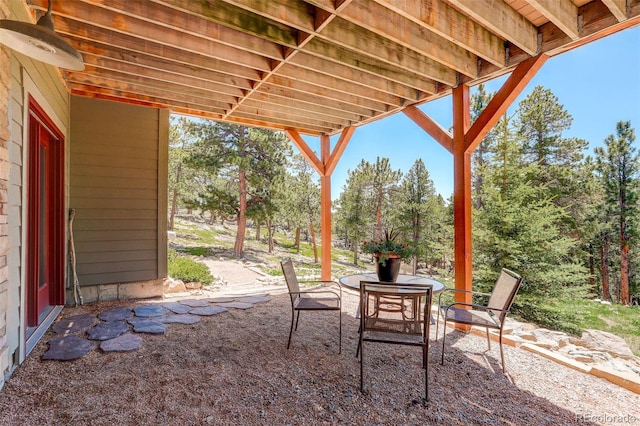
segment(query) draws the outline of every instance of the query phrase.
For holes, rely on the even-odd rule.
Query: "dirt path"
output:
[[[255,283],[255,281],[263,275],[245,266],[242,261],[226,259],[222,260],[211,258],[206,258],[203,262],[208,266],[212,273],[217,278],[222,278],[226,283],[235,285]]]

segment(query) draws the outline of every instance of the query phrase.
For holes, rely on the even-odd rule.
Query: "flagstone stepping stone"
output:
[[[244,309],[248,309],[253,307],[253,303],[239,302],[230,302],[226,303],[218,303],[215,305],[226,308]]]
[[[120,321],[109,321],[100,323],[88,330],[88,338],[91,340],[100,340],[102,341],[112,339],[126,333],[129,329],[128,325],[124,322]]]
[[[173,323],[188,324],[193,324],[201,321],[201,318],[199,316],[186,313],[187,314],[180,314],[170,315],[162,317],[155,319],[156,321],[161,322],[165,324]],[[194,309],[199,309],[198,307]]]
[[[59,319],[52,327],[53,331],[58,334],[67,334],[76,333],[87,329],[93,326],[96,321],[96,316],[89,314],[81,314]]]
[[[220,296],[222,297],[215,297],[203,299],[204,300],[211,303],[222,303],[235,301],[238,298],[234,297],[224,297]]]
[[[134,313],[132,309],[124,307],[118,307],[103,312],[98,314],[98,318],[104,321],[123,321],[128,319],[134,316]]]
[[[100,349],[106,352],[127,352],[139,349],[142,343],[142,338],[139,336],[131,333],[127,333],[112,339],[103,341],[100,344]]]
[[[162,304],[162,306],[177,314],[185,314],[189,312],[192,308],[189,306],[176,302],[167,302]]]
[[[208,305],[210,306],[198,307],[197,307],[191,310],[190,313],[191,314],[203,316],[207,316],[216,315],[227,311],[227,309],[223,307]]]
[[[246,297],[242,297],[237,299],[238,302],[251,303],[253,304],[258,303],[262,303],[270,301],[270,298],[267,296],[248,296]]]
[[[186,300],[181,300],[178,302],[184,305],[189,306],[193,308],[200,307],[208,306],[207,302],[201,299],[184,299]]]
[[[145,318],[133,318],[128,320],[129,324],[130,324],[134,327],[134,331],[138,333],[159,334],[164,334],[166,330],[167,325],[157,321]]]
[[[54,338],[49,341],[49,349],[43,354],[42,359],[49,360],[73,360],[81,358],[94,349],[93,345],[87,340],[75,335],[68,335],[70,336],[65,336]]]
[[[137,317],[150,317],[163,316],[170,312],[169,310],[161,306],[157,305],[145,305],[134,308],[134,312]]]

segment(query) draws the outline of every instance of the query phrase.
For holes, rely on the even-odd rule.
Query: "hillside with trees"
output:
[[[489,290],[502,266],[520,272],[526,280],[513,309],[522,317],[548,327],[576,331],[573,320],[581,314],[568,308],[574,302],[597,298],[621,305],[631,305],[640,291],[640,247],[638,231],[640,224],[640,158],[632,124],[621,120],[612,132],[592,154],[588,154],[588,140],[562,136],[570,128],[573,118],[551,91],[539,85],[495,126],[473,154],[473,253],[474,285],[480,290]],[[264,229],[268,252],[278,243],[272,236],[278,231],[293,240],[299,254],[302,241],[310,244],[309,262],[319,262],[320,189],[317,175],[302,157],[293,155],[290,143],[282,133],[173,116],[170,146],[170,225],[179,207],[207,216],[209,221],[233,221],[238,224],[233,253],[242,257],[248,222],[259,240]],[[448,277],[453,269],[453,204],[439,195],[422,159],[418,158],[408,170],[395,169],[389,158],[377,158],[375,162],[362,161],[349,171],[341,192],[333,201],[333,246],[351,252],[354,266],[371,260],[361,252],[362,243],[380,236],[384,231],[393,230],[415,253],[410,266],[414,270]],[[472,119],[477,117],[493,96],[481,86],[472,97]]]

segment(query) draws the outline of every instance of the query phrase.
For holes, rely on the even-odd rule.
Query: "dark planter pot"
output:
[[[399,274],[401,264],[402,260],[398,257],[391,257],[387,259],[384,266],[380,264],[379,260],[379,256],[375,256],[376,266],[376,271],[379,281],[386,282],[395,282]]]

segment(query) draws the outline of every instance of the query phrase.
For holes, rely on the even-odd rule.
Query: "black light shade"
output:
[[[46,14],[39,18],[37,24],[11,20],[0,20],[0,42],[17,51],[32,58],[61,68],[73,70],[84,70],[84,64],[81,54],[68,43],[55,33],[51,16],[51,1]]]

